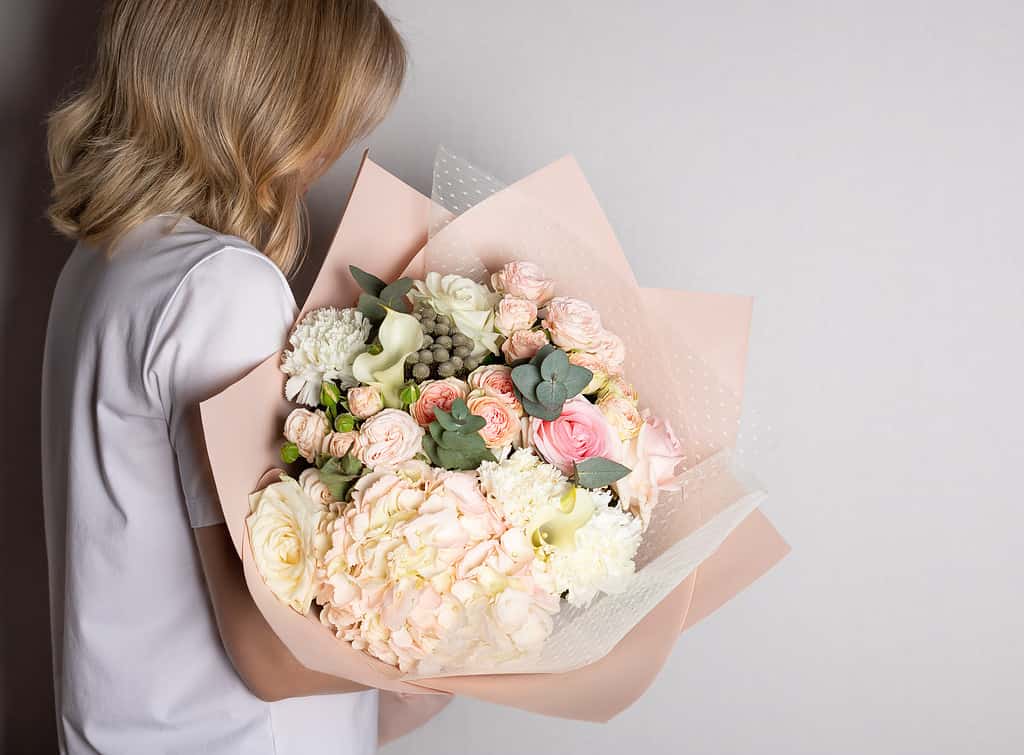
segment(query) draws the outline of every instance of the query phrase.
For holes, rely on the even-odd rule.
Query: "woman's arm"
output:
[[[245,583],[241,565],[226,526],[222,524],[193,529],[222,642],[238,674],[253,694],[267,702],[293,697],[354,692],[367,689],[359,684],[308,669],[298,662],[272,630],[256,606]]]

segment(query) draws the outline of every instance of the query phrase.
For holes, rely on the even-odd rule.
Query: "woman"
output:
[[[49,146],[54,188],[50,217],[57,230],[78,241],[57,285],[49,323],[43,377],[43,462],[58,726],[62,752],[121,753],[366,753],[376,750],[376,693],[302,667],[273,634],[249,597],[220,512],[198,426],[198,405],[280,348],[297,311],[285,278],[302,256],[304,190],[343,150],[378,124],[400,89],[406,59],[400,39],[383,12],[370,0],[110,0],[102,21],[95,71],[83,90],[55,112],[50,123]]]

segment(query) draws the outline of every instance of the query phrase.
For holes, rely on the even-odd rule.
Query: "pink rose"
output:
[[[383,407],[383,398],[380,390],[374,386],[359,386],[349,389],[347,396],[350,413],[360,419],[366,419],[380,411]]]
[[[514,332],[503,342],[501,349],[509,363],[532,358],[538,350],[548,343],[547,335],[541,330],[524,330]]]
[[[547,302],[553,294],[554,288],[554,282],[544,277],[541,267],[531,262],[523,261],[512,261],[503,266],[501,270],[491,277],[492,287],[498,292],[532,301],[539,306]]]
[[[575,462],[594,457],[602,457],[617,461],[621,455],[621,445],[617,434],[599,409],[580,395],[564,403],[561,416],[552,421],[530,418],[530,441],[546,461],[567,475],[572,475]]]
[[[322,453],[339,458],[345,456],[352,448],[358,437],[358,433],[352,431],[348,432],[331,432],[324,438],[321,449]]]
[[[614,485],[623,505],[640,518],[645,528],[649,525],[651,513],[657,503],[659,491],[678,490],[677,469],[684,458],[683,448],[668,422],[645,413],[644,422],[637,437],[625,445],[622,462],[633,471]]]
[[[583,367],[591,371],[593,377],[590,383],[586,386],[582,392],[587,395],[596,393],[604,387],[609,378],[609,370],[606,364],[595,355],[587,352],[574,351],[569,354],[569,360],[571,364]]]
[[[620,439],[624,441],[632,439],[639,433],[644,421],[637,407],[635,402],[625,396],[612,393],[604,393],[598,400],[596,405],[617,433]]]
[[[574,350],[585,351],[593,353],[605,337],[606,333],[602,325],[599,313],[588,302],[568,297],[558,297],[549,302],[542,325],[550,332],[552,342],[557,346],[567,351]]]
[[[504,365],[485,365],[479,367],[470,374],[467,379],[470,388],[503,399],[511,405],[520,417],[523,413],[523,409],[516,395],[511,375],[511,367]]]
[[[515,331],[531,329],[536,323],[538,312],[536,304],[530,300],[516,297],[506,296],[497,304],[495,324],[497,330],[504,335],[508,336]]]
[[[599,397],[600,398],[606,395],[611,395],[623,397],[635,403],[639,402],[639,396],[635,388],[620,375],[612,375],[606,382],[600,392]]]
[[[518,414],[511,404],[503,398],[488,394],[482,391],[473,391],[467,400],[467,405],[471,413],[485,419],[487,425],[479,432],[488,448],[499,448],[512,442],[521,433],[521,426]]]
[[[321,449],[324,440],[330,429],[326,415],[320,410],[312,411],[300,408],[292,411],[285,420],[284,429],[284,438],[297,446],[300,454],[311,463],[315,461],[316,455]]]
[[[467,383],[455,377],[450,377],[440,380],[428,380],[419,385],[420,396],[409,408],[409,412],[418,424],[425,427],[430,425],[435,419],[434,408],[439,408],[448,412],[456,399],[465,399],[469,391]]]
[[[593,348],[593,353],[607,366],[610,373],[620,373],[626,356],[625,346],[621,338],[608,331],[604,331]]]
[[[412,459],[421,451],[424,431],[407,413],[396,409],[385,409],[364,422],[359,431],[356,446],[356,452],[361,462],[371,469],[384,466],[393,466]]]
[[[329,491],[328,486],[321,480],[319,468],[312,467],[303,471],[298,478],[298,483],[309,497],[316,503],[325,506],[329,506],[335,502]]]

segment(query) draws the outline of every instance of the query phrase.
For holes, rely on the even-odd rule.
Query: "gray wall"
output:
[[[1024,517],[1017,479],[1024,462],[1022,409],[1024,313],[1021,208],[1024,197],[1024,6],[1013,2],[714,3],[387,1],[409,43],[414,64],[405,93],[391,117],[370,141],[375,160],[425,192],[438,142],[512,180],[571,150],[582,163],[643,283],[758,295],[749,402],[767,431],[758,464],[773,497],[765,509],[794,546],[793,554],[759,583],[683,637],[660,678],[642,701],[606,727],[556,721],[462,700],[417,735],[389,748],[390,755],[649,752],[736,753],[1012,753],[1024,750],[1021,579]],[[50,741],[44,589],[35,447],[35,378],[47,298],[64,249],[37,220],[43,204],[38,117],[85,48],[90,3],[48,18],[46,4],[7,3],[2,33],[18,42],[3,48],[21,64],[3,69],[4,136],[2,224],[4,480],[16,479],[1,508],[5,579],[2,687],[9,750]],[[302,294],[343,208],[357,157],[343,159],[310,195],[316,231],[311,262],[295,284]]]

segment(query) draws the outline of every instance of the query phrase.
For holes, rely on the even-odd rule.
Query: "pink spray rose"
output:
[[[659,492],[680,489],[676,479],[678,468],[684,458],[683,447],[668,423],[645,412],[644,422],[637,436],[624,446],[622,462],[633,471],[614,485],[623,505],[640,518],[645,529],[649,525],[651,513],[657,503]]]
[[[392,466],[411,460],[421,450],[424,431],[407,413],[396,409],[385,409],[364,422],[359,431],[356,447],[358,458],[369,468]]]
[[[547,335],[541,330],[521,330],[513,333],[504,341],[501,348],[508,362],[513,362],[532,358],[538,350],[548,343]]]
[[[507,295],[529,300],[539,306],[543,305],[552,297],[554,289],[554,282],[546,278],[541,268],[534,263],[525,261],[513,261],[504,265],[501,270],[493,275],[491,279],[492,287],[497,291]]]
[[[292,411],[285,420],[284,429],[284,437],[290,442],[295,444],[303,458],[310,462],[314,462],[330,429],[326,415],[320,410],[312,411],[305,409],[299,408]]]
[[[511,368],[505,365],[486,365],[479,367],[470,374],[467,379],[470,388],[503,399],[511,405],[520,417],[523,413],[523,409],[515,393],[514,386],[511,375]]]
[[[629,440],[637,436],[644,422],[635,402],[625,396],[612,393],[604,393],[598,400],[596,405],[618,434],[619,438],[624,441]]]
[[[430,425],[435,419],[434,409],[439,408],[448,412],[456,399],[465,399],[469,391],[467,383],[455,377],[450,377],[440,380],[428,380],[419,385],[420,396],[409,408],[409,412],[419,425],[425,427]]]
[[[383,407],[383,399],[380,389],[375,386],[356,386],[349,390],[347,395],[350,414],[360,419],[366,419],[380,411]]]
[[[599,409],[580,395],[564,403],[561,416],[552,421],[530,418],[530,441],[547,462],[551,464],[568,476],[572,474],[574,463],[588,458],[601,457],[617,461],[621,458],[621,444],[617,434]]]
[[[557,346],[565,350],[576,350],[594,353],[606,334],[599,313],[588,302],[568,297],[557,297],[549,303],[543,322],[544,327],[550,331],[552,342]]]
[[[512,442],[521,433],[521,425],[518,413],[514,407],[505,399],[482,391],[475,391],[467,398],[467,407],[472,414],[482,417],[486,422],[486,426],[479,432],[488,448],[499,448]]]
[[[343,457],[351,450],[358,437],[358,433],[352,431],[347,432],[331,432],[324,438],[321,449],[322,453],[335,457]]]
[[[603,331],[592,351],[607,367],[610,373],[620,373],[626,356],[625,345],[620,337],[608,331]]]
[[[535,325],[538,313],[536,304],[531,300],[510,296],[506,296],[500,300],[496,309],[495,325],[498,331],[507,337],[516,331],[530,329]]]

